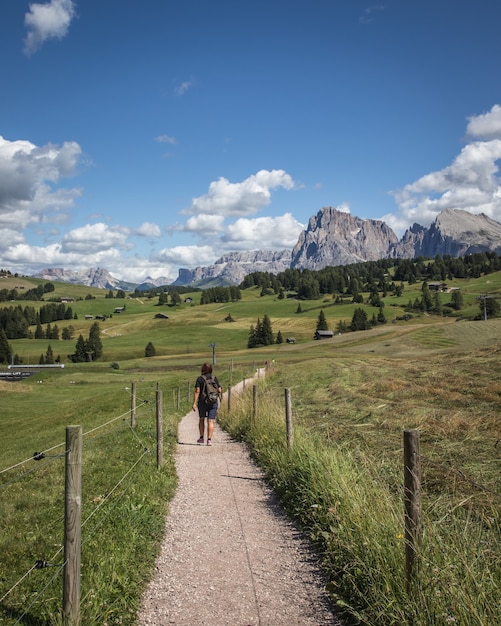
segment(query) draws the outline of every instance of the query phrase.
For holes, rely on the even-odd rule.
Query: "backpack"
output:
[[[201,390],[201,397],[204,404],[208,405],[212,405],[216,404],[219,398],[219,386],[217,380],[212,375],[204,376],[204,384]]]

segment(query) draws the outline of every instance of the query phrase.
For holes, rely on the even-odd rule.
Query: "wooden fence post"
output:
[[[131,428],[135,428],[136,424],[136,383],[132,381],[131,386]]]
[[[404,434],[404,492],[405,514],[405,552],[406,574],[406,591],[410,592],[413,582],[418,574],[419,558],[419,550],[421,543],[422,526],[421,513],[421,473],[419,441],[419,430],[406,430]]]
[[[252,408],[251,423],[255,423],[255,422],[257,418],[257,386],[253,384],[253,397]]]
[[[156,420],[157,442],[157,467],[159,468],[163,463],[163,423],[162,400],[162,392],[159,388],[158,382],[157,384],[156,397]]]
[[[177,390],[177,410],[179,410],[180,406],[181,390],[180,385],[178,385]]]
[[[81,555],[81,522],[82,446],[82,426],[67,426],[66,431],[65,495],[64,549],[63,588],[63,622],[65,626],[77,626],[80,622],[80,577]]]
[[[291,393],[289,388],[285,388],[285,397],[286,419],[286,425],[287,447],[289,450],[292,449],[293,443],[293,427],[292,418],[291,397]]]

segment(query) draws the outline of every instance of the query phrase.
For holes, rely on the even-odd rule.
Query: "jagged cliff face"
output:
[[[424,256],[432,258],[436,255],[458,257],[470,254],[491,251],[501,254],[501,224],[493,220],[484,214],[475,215],[463,210],[447,209],[440,213],[428,230],[416,224],[404,234],[403,239],[393,248],[391,258],[413,258],[417,256]]]
[[[284,271],[290,267],[291,255],[290,250],[276,251],[265,251],[247,251],[239,253],[235,252],[227,254],[217,260],[215,264],[207,267],[198,267],[193,270],[180,269],[178,278],[172,285],[194,285],[213,282],[221,284],[240,284],[247,274],[260,271],[269,272],[276,274]]]
[[[79,271],[70,270],[66,270],[62,268],[46,268],[39,272],[36,277],[52,281],[64,282],[72,284],[76,284],[107,289],[122,289],[126,290],[130,289],[132,284],[118,279],[112,276],[107,270],[98,267]]]
[[[291,268],[318,270],[327,266],[335,266],[380,259],[388,257],[392,246],[398,244],[398,238],[389,226],[379,220],[363,220],[346,213],[341,212],[332,207],[325,207],[309,220],[307,230],[302,232],[297,243],[292,252]]]

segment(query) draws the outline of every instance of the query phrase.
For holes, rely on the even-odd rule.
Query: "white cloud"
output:
[[[75,253],[85,255],[93,255],[92,264],[95,264],[94,256],[100,253],[115,248],[129,250],[132,246],[128,242],[128,238],[131,233],[130,229],[122,226],[117,226],[111,227],[103,223],[97,223],[92,225],[87,225],[72,230],[65,234],[62,240],[61,251],[64,253]]]
[[[175,87],[174,91],[177,96],[181,96],[189,90],[193,85],[193,81],[189,80],[191,81],[185,81]]]
[[[468,118],[469,122],[467,128],[467,135],[472,137],[488,139],[501,138],[501,105],[495,104],[488,113]]]
[[[205,266],[214,263],[216,256],[213,246],[205,246],[178,246],[171,248],[166,248],[160,251],[158,258],[161,262],[177,266],[191,268],[199,266]]]
[[[300,233],[305,227],[296,220],[289,212],[282,216],[274,217],[263,217],[251,219],[241,218],[229,225],[222,239],[227,250],[281,249],[292,248],[297,242]]]
[[[85,253],[78,251],[64,251],[62,246],[58,243],[45,246],[31,246],[24,243],[11,246],[3,255],[3,262],[15,264],[18,271],[25,271],[29,273],[36,273],[37,270],[47,267],[63,267],[66,269],[79,269],[91,266],[95,267],[97,266],[108,267],[120,258],[120,253],[116,250],[111,248],[94,252],[91,258]]]
[[[22,234],[15,230],[7,227],[2,227],[2,231],[0,239],[0,254],[2,254],[11,247],[17,245],[24,243],[24,238]]]
[[[178,143],[177,142],[176,138],[168,135],[160,135],[155,138],[156,143],[166,143],[171,145],[175,145]]]
[[[397,215],[387,215],[382,218],[397,232],[401,232],[404,228],[416,222],[427,227],[440,212],[448,208],[463,209],[475,214],[483,213],[496,220],[501,222],[501,181],[498,175],[499,171],[498,162],[501,158],[501,138],[494,138],[501,135],[501,107],[495,105],[488,114],[469,119],[468,134],[490,137],[487,141],[473,141],[465,146],[451,164],[443,169],[426,174],[416,181],[393,193],[399,208]]]
[[[202,237],[208,234],[213,234],[222,233],[224,226],[224,217],[219,215],[202,214],[202,215],[193,216],[188,219],[185,225],[180,228],[180,230],[200,235]]]
[[[45,221],[51,218],[51,213],[65,211],[73,206],[75,198],[81,195],[81,189],[61,189],[53,191],[50,185],[58,182],[62,178],[74,175],[81,157],[81,148],[76,142],[67,142],[60,146],[49,144],[39,147],[25,140],[9,141],[0,136],[0,226],[5,225],[22,230],[29,224]]]
[[[144,222],[134,233],[134,234],[145,237],[161,237],[161,231],[160,227],[156,224],[148,222]]]
[[[24,50],[27,55],[31,55],[39,49],[46,40],[56,38],[60,39],[66,36],[71,22],[75,16],[76,10],[76,6],[74,0],[51,0],[46,4],[34,3],[29,5],[30,10],[25,15],[25,24],[28,30],[25,40],[25,46]]]
[[[271,203],[271,191],[280,188],[290,190],[294,188],[294,181],[283,169],[269,171],[261,170],[239,183],[230,183],[226,178],[221,177],[216,181],[210,183],[208,193],[193,199],[190,207],[183,213],[194,214],[208,214],[228,216],[244,216],[257,213]]]
[[[344,202],[339,205],[335,208],[340,212],[347,213],[351,213],[350,207],[349,203],[345,202]]]

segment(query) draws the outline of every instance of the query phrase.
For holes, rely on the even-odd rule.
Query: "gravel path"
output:
[[[140,626],[184,625],[189,626],[300,626],[341,625],[324,589],[322,573],[307,541],[283,513],[263,478],[262,473],[250,458],[244,445],[233,440],[216,425],[212,447],[197,445],[199,416],[191,412],[182,419],[179,427],[176,463],[179,480],[178,488],[169,508],[165,536],[156,566],[156,572],[144,595],[138,622]]]

